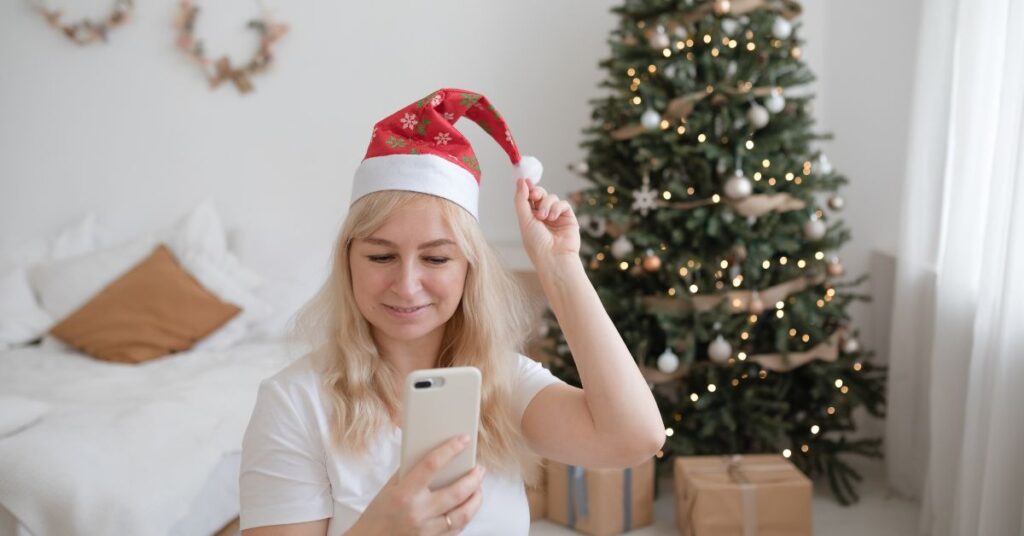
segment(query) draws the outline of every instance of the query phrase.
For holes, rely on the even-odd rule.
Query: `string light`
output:
[[[664,57],[668,58],[669,57],[673,54],[669,48],[665,48],[662,52]]]
[[[847,394],[849,390],[849,387],[844,385],[840,390],[842,394]]]
[[[710,392],[715,392],[716,390],[717,389],[715,384],[708,384],[707,389]]]
[[[598,252],[596,255],[597,260],[602,261],[605,259],[605,254],[602,252]]]
[[[692,393],[690,396],[691,401],[693,402],[697,402],[700,396],[695,393]]]
[[[675,431],[671,428],[666,428],[665,430],[665,434],[668,438],[669,437],[673,436],[674,432]]]
[[[808,444],[802,444],[801,447],[801,451],[804,453],[808,453],[810,449]]]
[[[712,37],[710,34],[705,34],[703,37],[703,39],[704,43],[709,44],[711,43]]]
[[[836,411],[835,407],[831,406],[829,406],[826,411],[828,415],[834,415]]]
[[[696,294],[698,291],[699,290],[697,285],[695,284],[691,284],[689,288],[689,289],[692,294]]]
[[[737,357],[740,361],[745,361],[747,357],[747,355],[746,353],[741,351],[742,352],[738,352]]]
[[[717,194],[713,194],[712,198],[712,202],[715,203],[719,203],[721,199],[719,195],[720,194],[715,193]]]
[[[741,340],[748,340],[749,336],[749,332],[745,331],[743,331],[740,336],[741,338]]]
[[[805,260],[801,259],[799,260],[798,260],[797,264],[799,268],[805,268],[807,263],[806,262]]]
[[[815,253],[815,258],[818,260],[823,260],[824,258],[824,253],[820,251],[819,251]]]
[[[653,74],[656,72],[657,68],[654,64],[650,64],[648,67],[648,72],[652,74]]]
[[[619,265],[620,270],[625,271],[629,268],[629,264],[625,261],[621,261]]]
[[[746,149],[751,150],[753,149],[755,145],[753,141],[751,140],[747,140],[745,144]]]
[[[810,342],[809,341],[810,338],[808,334],[804,334],[801,338],[804,343]]]
[[[662,197],[666,200],[670,200],[672,196],[670,191],[666,191],[668,190],[662,192]]]
[[[636,74],[636,70],[632,67],[627,70],[627,75],[630,77],[634,77]]]
[[[686,189],[688,195],[692,195],[695,193],[695,189],[692,187],[687,187],[687,191]]]
[[[841,379],[836,379],[834,383],[836,388],[841,388],[843,385],[843,380]]]
[[[706,140],[706,136],[704,133],[700,133],[697,137],[699,143],[704,143]]]
[[[783,257],[780,257],[779,261],[781,265],[786,265],[788,262],[788,258],[785,256],[781,256]]]
[[[816,425],[812,425],[810,429],[811,433],[815,435],[819,433],[820,429],[820,427],[819,426],[815,424]]]
[[[860,371],[862,368],[862,364],[859,362],[855,362],[853,366],[853,370],[856,371]]]
[[[675,296],[676,292],[676,290],[673,286],[673,288],[669,288],[666,293],[670,296]]]
[[[679,271],[679,275],[683,277],[685,277],[689,272],[687,268],[685,267],[680,267]]]
[[[783,449],[782,453],[783,457],[788,459],[789,458],[791,457],[791,450],[787,448],[788,449]]]
[[[746,46],[747,50],[750,51],[754,51],[756,47],[755,43],[751,42],[748,42]]]
[[[766,260],[762,262],[762,266],[765,270],[769,269],[771,264],[769,260]]]
[[[762,165],[765,169],[766,168],[770,167],[771,163],[769,159],[765,159],[762,161]]]
[[[782,317],[783,319],[785,314],[783,310],[778,310],[776,313],[777,318],[781,319]]]
[[[781,300],[776,303],[776,308],[781,310],[782,309],[786,306],[785,305],[784,301],[781,301]]]
[[[762,179],[762,175],[760,171],[758,171],[754,173],[753,177],[755,181],[759,181]]]
[[[633,97],[632,102],[634,105],[638,105],[641,104],[642,100],[640,96],[638,95]]]
[[[797,334],[797,330],[795,328],[791,328],[788,333],[791,338]]]

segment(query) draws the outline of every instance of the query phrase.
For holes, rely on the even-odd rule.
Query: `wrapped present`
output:
[[[652,458],[639,465],[624,469],[590,469],[549,461],[547,469],[547,515],[550,520],[577,531],[595,536],[607,536],[619,534],[651,524],[653,520],[655,473],[654,459]]]
[[[812,517],[811,508],[812,482],[789,461],[778,455],[746,455],[742,456],[710,456],[676,457],[674,464],[674,480],[677,522],[683,536],[796,536],[812,534]]]
[[[527,486],[526,491],[531,521],[545,518],[547,509],[546,470],[541,471],[540,481],[535,486]]]

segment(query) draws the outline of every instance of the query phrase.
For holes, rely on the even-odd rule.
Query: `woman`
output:
[[[582,466],[627,467],[647,459],[660,449],[665,439],[661,417],[648,386],[588,280],[579,257],[579,227],[570,205],[532,183],[540,179],[540,163],[531,157],[521,157],[503,119],[483,96],[467,91],[445,87],[376,123],[366,157],[356,171],[351,207],[336,243],[333,269],[324,287],[299,315],[297,325],[315,349],[262,383],[243,445],[241,478],[241,526],[244,535],[339,535],[526,534],[530,523],[523,483],[535,480],[539,457]],[[452,124],[464,115],[481,125],[508,153],[518,173],[514,203],[523,242],[577,364],[583,388],[570,387],[531,359],[516,353],[533,325],[514,280],[503,270],[478,225],[477,205],[480,171],[468,142]],[[478,466],[449,486],[431,491],[426,487],[432,476],[468,444],[468,438],[452,438],[419,461],[403,480],[398,478],[402,380],[414,369],[473,365],[482,371]]]

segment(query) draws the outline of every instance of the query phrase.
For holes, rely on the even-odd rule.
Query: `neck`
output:
[[[403,383],[408,374],[416,370],[436,367],[439,359],[445,331],[445,326],[441,326],[419,339],[409,340],[397,340],[388,337],[373,329],[373,337],[382,359],[388,362],[397,372],[397,380]]]

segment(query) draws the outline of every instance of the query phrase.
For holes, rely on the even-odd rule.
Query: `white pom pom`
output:
[[[540,182],[543,171],[543,166],[539,160],[532,156],[522,156],[520,162],[514,166],[515,170],[515,175],[514,179],[525,178],[529,178],[535,185]]]

